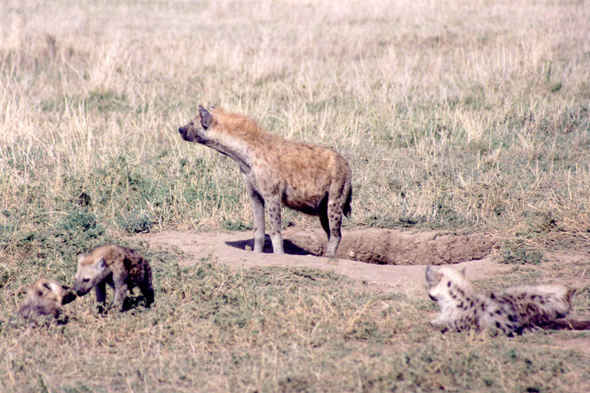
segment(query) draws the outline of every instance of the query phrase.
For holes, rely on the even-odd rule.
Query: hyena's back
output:
[[[563,318],[570,312],[572,296],[576,290],[560,284],[545,284],[547,285],[527,286],[519,286],[505,289],[491,295],[499,303],[507,306],[512,312],[512,318],[518,321],[520,326],[542,326],[559,318]]]

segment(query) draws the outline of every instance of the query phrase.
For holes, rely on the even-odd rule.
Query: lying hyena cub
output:
[[[110,285],[115,291],[114,303],[123,311],[123,305],[128,289],[131,291],[137,285],[145,298],[148,307],[154,302],[154,291],[152,285],[152,277],[151,268],[148,262],[139,252],[120,246],[112,244],[98,247],[93,250],[87,255],[81,253],[78,257],[78,268],[75,287],[78,296],[82,296],[95,287],[96,299],[99,304],[99,311],[103,310],[106,303],[106,284]]]
[[[262,252],[265,235],[265,207],[270,217],[271,225],[271,237],[274,254],[284,254],[281,230],[281,202],[288,207],[312,215],[319,215],[322,226],[328,237],[327,255],[334,258],[341,239],[342,214],[349,216],[352,193],[351,182],[351,170],[345,159],[333,150],[323,147],[286,140],[263,130],[252,120],[244,116],[228,113],[219,108],[208,111],[199,105],[199,115],[178,130],[185,141],[200,143],[230,157],[239,165],[250,200],[254,218],[254,252]]]
[[[523,329],[539,327],[557,328],[556,327],[576,329],[565,321],[559,319],[565,317],[571,309],[571,298],[576,290],[559,284],[513,287],[498,292],[488,293],[478,292],[464,276],[464,270],[460,272],[447,267],[437,268],[428,266],[426,270],[426,277],[429,287],[429,297],[439,304],[441,311],[438,317],[430,323],[444,330],[448,328],[458,331],[468,330],[473,327],[478,330],[494,327],[509,335],[516,333],[521,334]]]
[[[41,315],[51,315],[55,318],[58,318],[62,310],[62,306],[73,301],[76,297],[70,288],[63,286],[56,281],[40,278],[33,283],[29,288],[28,292],[19,309],[19,314],[22,318],[29,319]]]

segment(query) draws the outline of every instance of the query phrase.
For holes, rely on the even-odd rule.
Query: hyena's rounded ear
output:
[[[435,285],[440,281],[441,275],[436,269],[431,266],[427,266],[425,274],[427,282],[428,282],[429,286],[431,286]]]
[[[98,270],[102,272],[106,267],[106,264],[103,256],[102,256],[95,260],[95,265]]]
[[[199,105],[199,115],[201,119],[201,124],[204,129],[208,129],[211,125],[213,121],[212,115],[201,105]]]

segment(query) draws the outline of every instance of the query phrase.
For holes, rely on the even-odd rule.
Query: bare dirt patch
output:
[[[400,265],[429,265],[452,264],[482,259],[491,254],[498,240],[497,237],[479,234],[471,235],[442,234],[438,232],[406,232],[394,230],[372,228],[347,232],[343,238],[337,254],[337,258],[377,264]],[[293,245],[313,255],[319,256],[323,255],[326,245],[326,236],[322,231],[307,231],[287,232],[286,234]]]
[[[442,234],[438,232],[410,232],[381,229],[372,229],[351,231],[344,234],[336,259],[320,257],[326,244],[326,235],[320,230],[296,230],[292,229],[284,231],[284,241],[285,255],[274,255],[268,237],[262,254],[252,252],[253,241],[251,232],[167,232],[143,235],[138,237],[156,245],[168,245],[178,247],[186,253],[187,257],[182,263],[188,265],[196,263],[199,259],[211,256],[220,262],[235,267],[274,266],[303,266],[332,271],[345,275],[371,287],[382,290],[400,290],[423,289],[425,265],[456,264],[460,267],[467,267],[470,279],[479,279],[488,277],[496,272],[503,272],[509,270],[510,266],[497,264],[489,256],[493,251],[498,238],[486,235],[464,235]]]

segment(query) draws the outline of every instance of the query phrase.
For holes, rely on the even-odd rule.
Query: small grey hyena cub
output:
[[[40,315],[50,315],[57,319],[62,311],[62,306],[75,300],[76,296],[69,288],[55,281],[44,278],[40,278],[30,285],[29,289],[25,298],[21,304],[18,312],[21,317],[25,319],[31,319]]]
[[[139,252],[117,245],[112,244],[98,247],[91,251],[88,255],[82,254],[78,255],[78,269],[76,277],[75,290],[78,296],[82,296],[95,287],[96,299],[99,304],[99,311],[103,310],[106,303],[106,284],[110,285],[115,291],[114,303],[123,311],[123,304],[129,288],[130,292],[137,285],[145,298],[148,307],[154,302],[154,292],[152,284],[152,275],[151,268],[148,262]]]
[[[429,297],[440,305],[441,311],[438,317],[430,323],[444,331],[448,328],[457,331],[463,331],[472,328],[483,330],[487,328],[496,328],[506,334],[522,333],[523,329],[530,329],[535,327],[561,329],[587,329],[589,325],[585,322],[563,320],[571,308],[571,298],[576,290],[566,286],[557,284],[512,287],[501,291],[489,293],[478,292],[464,276],[464,270],[458,271],[447,267],[437,268],[429,266],[426,270],[426,277],[429,287]]]

